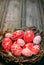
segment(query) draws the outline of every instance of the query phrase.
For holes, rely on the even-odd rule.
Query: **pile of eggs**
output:
[[[33,30],[28,30],[24,32],[23,30],[18,30],[12,33],[6,33],[5,36],[2,41],[2,48],[6,51],[11,51],[11,53],[15,56],[19,56],[23,55],[24,56],[29,57],[33,55],[37,55],[40,51],[40,46],[39,45],[41,41],[41,36],[39,35],[35,35]]]

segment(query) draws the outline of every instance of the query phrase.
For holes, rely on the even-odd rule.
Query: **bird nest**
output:
[[[38,29],[34,26],[35,27],[28,27],[20,28],[20,29],[25,31],[25,30],[29,30],[30,29],[34,30],[35,35],[36,34],[40,34],[42,38],[42,40],[40,44],[39,43],[40,47],[40,52],[36,55],[30,56],[32,57],[27,57],[21,56],[17,57],[13,55],[11,55],[11,52],[5,51],[6,50],[2,49],[1,42],[4,37],[5,33],[9,32],[7,31],[5,31],[2,35],[2,37],[0,41],[0,56],[6,63],[13,62],[21,64],[21,63],[25,64],[23,63],[34,63],[40,60],[43,56],[44,52],[43,53],[44,48],[43,50],[43,42],[44,44],[43,40],[44,42],[43,38],[44,40],[44,35],[43,31],[42,31]],[[15,29],[14,31],[19,30],[19,29]],[[1,37],[1,36],[0,35],[0,37]]]

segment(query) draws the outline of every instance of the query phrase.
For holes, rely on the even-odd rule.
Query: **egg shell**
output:
[[[27,43],[31,42],[34,38],[34,31],[33,30],[29,30],[25,32],[24,37],[24,41]]]
[[[6,33],[5,36],[7,38],[11,38],[12,34],[10,33]]]
[[[22,55],[28,57],[32,56],[32,54],[31,50],[27,49],[29,48],[24,48],[22,51]]]
[[[11,47],[11,51],[13,55],[17,56],[21,56],[22,50],[22,48],[17,44],[13,43],[13,45]]]
[[[14,32],[13,31],[11,38],[14,42],[15,41],[19,39],[19,38],[23,38],[24,34],[24,31],[22,30],[18,30]]]
[[[37,55],[40,51],[40,46],[38,45],[34,45],[32,49],[31,50],[33,54],[33,55]]]
[[[11,39],[7,38],[4,38],[2,41],[2,46],[4,50],[9,51],[11,48],[12,44],[13,44]]]
[[[33,40],[34,45],[35,44],[39,44],[41,41],[41,36],[39,35],[37,36],[35,36]]]
[[[18,39],[17,42],[22,48],[25,44],[25,41],[22,39]]]
[[[29,48],[31,51],[31,49],[34,45],[34,44],[30,42],[30,43],[25,44],[23,48]]]

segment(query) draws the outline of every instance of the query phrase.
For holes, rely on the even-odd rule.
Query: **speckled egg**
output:
[[[41,37],[42,36],[38,35],[34,37],[33,42],[35,44],[39,44],[41,41]]]
[[[11,38],[12,34],[10,33],[6,33],[5,36],[7,38]]]

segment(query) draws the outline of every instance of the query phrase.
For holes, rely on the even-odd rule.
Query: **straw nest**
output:
[[[34,26],[32,27],[26,27],[20,28],[20,29],[25,31],[25,30],[29,30],[30,29],[34,30],[35,35],[36,34],[40,34],[42,38],[42,40],[40,44],[40,49],[41,47],[39,54],[38,54],[34,56],[34,55],[31,57],[26,57],[22,56],[18,57],[12,55],[8,55],[12,53],[7,51],[6,53],[6,51],[2,49],[1,42],[4,37],[5,33],[9,32],[11,31],[6,31],[2,34],[1,34],[0,38],[1,36],[0,41],[0,56],[6,63],[13,62],[21,64],[19,65],[26,63],[32,63],[30,64],[37,62],[38,61],[43,57],[44,53],[44,47],[43,49],[44,43],[44,35],[43,31],[42,31],[38,29]],[[14,31],[19,30],[19,29],[15,29]]]

